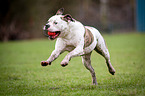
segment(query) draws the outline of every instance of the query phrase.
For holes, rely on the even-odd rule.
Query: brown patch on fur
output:
[[[94,39],[93,35],[89,29],[85,28],[84,43],[84,47],[88,47],[90,44],[91,46],[91,44],[94,40]]]

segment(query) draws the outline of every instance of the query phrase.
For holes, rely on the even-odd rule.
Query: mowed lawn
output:
[[[109,74],[104,58],[98,54],[94,51],[92,55],[92,65],[96,73],[97,80],[98,84],[97,86],[92,85],[92,82],[90,73],[83,65],[81,61],[81,57],[76,57],[72,59],[69,63],[69,65],[65,67],[61,67],[60,64],[67,52],[66,52],[53,62],[51,66],[43,67],[39,64],[42,60],[46,60],[49,57],[55,46],[55,41],[50,41],[46,39],[34,40],[14,41],[4,42],[0,42],[0,96],[145,96],[145,34],[133,33],[123,34],[103,35],[105,39],[111,56],[111,60],[112,64],[116,70],[116,74],[113,76]]]

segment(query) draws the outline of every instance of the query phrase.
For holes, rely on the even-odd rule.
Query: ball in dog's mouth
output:
[[[48,34],[50,39],[54,39],[58,37],[60,35],[60,31],[55,31],[57,32],[48,32]]]
[[[53,40],[59,36],[61,32],[60,31],[50,32],[48,30],[44,30],[44,35],[48,37],[52,40]]]

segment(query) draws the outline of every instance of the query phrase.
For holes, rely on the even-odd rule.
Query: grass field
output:
[[[104,58],[95,52],[93,52],[92,57],[92,65],[94,68],[97,76],[98,86],[92,85],[91,76],[88,70],[86,70],[81,61],[81,57],[76,57],[72,59],[69,63],[69,65],[63,68],[59,65],[61,61],[67,53],[62,54],[57,60],[53,62],[51,66],[43,67],[39,64],[42,60],[46,60],[49,56],[54,48],[55,41],[50,41],[46,39],[38,40],[14,41],[4,43],[0,41],[0,96],[59,96],[131,96],[145,96],[145,34],[130,33],[132,34],[126,34],[104,35],[104,36],[110,52],[112,64],[116,70],[115,76],[110,75],[107,69]]]

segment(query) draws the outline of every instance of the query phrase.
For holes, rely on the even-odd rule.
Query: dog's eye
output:
[[[55,22],[54,22],[55,25],[59,23]]]

